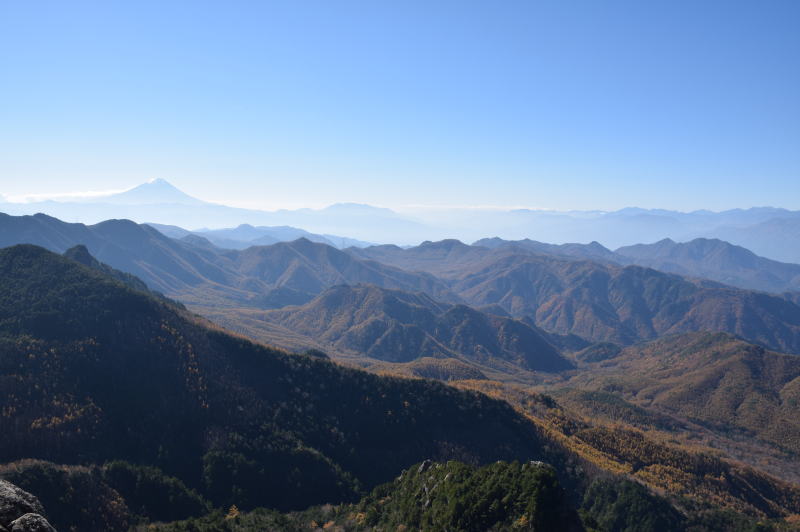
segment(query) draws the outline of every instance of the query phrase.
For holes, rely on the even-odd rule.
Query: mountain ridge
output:
[[[774,295],[727,286],[714,281],[688,278],[637,265],[620,265],[610,261],[598,262],[580,257],[581,245],[573,246],[569,252],[578,256],[544,255],[527,245],[487,247],[448,242],[444,244],[427,243],[421,246],[404,249],[388,246],[347,250],[354,255],[431,273],[447,282],[451,291],[476,308],[498,306],[515,318],[530,317],[536,325],[549,332],[577,335],[591,341],[609,341],[628,344],[665,334],[700,330],[727,331],[779,351],[800,353],[800,309],[791,296]],[[536,249],[540,243],[531,243]]]
[[[273,308],[292,303],[304,303],[328,286],[345,282],[370,282],[396,288],[430,291],[446,300],[457,301],[444,284],[429,274],[408,272],[372,261],[357,259],[333,247],[303,239],[266,246],[256,246],[243,250],[222,250],[201,241],[174,240],[145,224],[140,225],[128,220],[108,220],[91,226],[67,223],[43,214],[17,217],[0,213],[0,247],[23,243],[37,244],[59,253],[81,243],[100,261],[141,278],[150,287],[190,305],[207,306]]]
[[[409,362],[422,357],[443,358],[458,358],[491,366],[500,362],[507,362],[528,370],[553,372],[569,369],[573,366],[551,345],[539,331],[520,321],[496,316],[487,315],[463,305],[441,303],[422,293],[410,293],[379,288],[371,285],[337,286],[330,288],[305,305],[264,312],[261,317],[293,331],[332,345],[339,349],[364,354],[372,358],[389,362]]]
[[[364,241],[414,245],[424,240],[457,237],[466,241],[475,241],[493,233],[514,240],[534,237],[539,240],[559,243],[599,241],[610,249],[668,238],[684,241],[699,237],[718,238],[743,246],[765,257],[786,262],[800,263],[800,215],[800,211],[768,207],[728,210],[716,212],[704,210],[685,212],[663,209],[626,208],[615,211],[562,211],[523,209],[488,210],[461,208],[413,208],[400,212],[364,204],[340,203],[320,209],[283,209],[272,211],[239,208],[199,201],[181,192],[176,195],[153,199],[154,203],[138,203],[136,198],[104,203],[101,198],[76,201],[42,201],[26,203],[2,203],[0,209],[18,215],[42,212],[67,220],[94,223],[111,218],[129,218],[137,221],[189,227],[231,227],[245,222],[254,225],[278,226],[285,225],[301,227],[311,232],[324,235],[338,234]],[[133,189],[149,189],[146,183]]]
[[[668,333],[702,330],[724,330],[779,351],[800,353],[800,308],[790,294],[778,296],[728,287],[710,281],[694,280],[638,266],[622,266],[508,250],[469,246],[453,240],[406,249],[391,246],[365,249],[343,251],[303,239],[243,250],[224,250],[170,239],[150,227],[123,220],[109,220],[94,226],[67,224],[49,216],[15,217],[1,215],[0,220],[0,246],[26,242],[43,245],[60,253],[77,244],[85,244],[90,252],[113,267],[141,277],[150,287],[178,299],[200,313],[222,308],[266,309],[305,303],[332,285],[366,283],[413,292],[423,291],[447,303],[467,303],[477,308],[494,308],[519,318],[531,316],[537,326],[556,334],[575,334],[591,341],[611,341],[626,344]]]
[[[346,237],[326,234],[326,235],[311,233],[302,229],[289,226],[254,226],[250,224],[241,224],[233,228],[213,229],[200,229],[192,231],[176,226],[151,223],[145,223],[172,238],[181,239],[194,235],[207,239],[217,247],[222,248],[242,250],[252,246],[269,245],[280,242],[292,241],[304,237],[315,242],[327,244],[340,249],[352,246],[359,247],[365,247],[373,244]]]
[[[746,248],[733,245],[718,239],[698,238],[684,243],[677,243],[670,239],[665,239],[650,245],[640,244],[619,248],[613,252],[617,255],[621,255],[636,264],[654,268],[662,271],[695,277],[707,278],[742,288],[761,290],[778,293],[800,289],[800,264],[783,263],[758,256]]]

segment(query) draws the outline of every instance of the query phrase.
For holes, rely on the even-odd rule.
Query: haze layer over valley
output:
[[[190,231],[205,237],[223,247],[242,247],[248,244],[267,244],[306,236],[338,247],[363,246],[369,243],[407,245],[415,245],[427,240],[454,238],[467,242],[493,237],[514,240],[530,239],[555,244],[597,242],[610,249],[644,243],[653,243],[667,238],[680,242],[701,238],[720,239],[749,249],[759,255],[782,262],[800,262],[800,211],[768,207],[737,209],[718,212],[706,211],[683,212],[660,209],[642,209],[633,207],[611,212],[595,211],[551,211],[547,210],[464,208],[389,209],[351,203],[334,204],[324,208],[269,211],[237,208],[199,200],[177,189],[162,179],[155,179],[122,192],[101,196],[83,197],[71,195],[68,200],[0,203],[0,211],[15,215],[43,213],[71,222],[94,223],[113,218],[126,218],[142,223],[152,223],[171,236],[184,236]],[[266,226],[270,229],[254,230],[247,226]],[[235,234],[231,231],[244,223]],[[173,230],[162,226],[178,226]]]

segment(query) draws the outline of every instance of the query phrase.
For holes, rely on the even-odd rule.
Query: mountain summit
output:
[[[132,205],[161,204],[203,205],[205,202],[192,197],[175,187],[167,181],[158,177],[121,193],[114,194],[97,199],[97,202]]]

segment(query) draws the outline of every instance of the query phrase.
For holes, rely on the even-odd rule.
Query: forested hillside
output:
[[[565,497],[542,515],[530,509],[514,517],[576,523],[602,531],[627,510],[611,502],[614,497],[645,497],[649,514],[662,515],[688,530],[715,530],[705,522],[747,523],[766,519],[776,526],[788,525],[800,511],[800,490],[794,485],[668,435],[715,433],[733,443],[732,430],[797,454],[793,411],[798,357],[778,354],[720,333],[668,337],[646,345],[594,344],[565,358],[555,345],[587,345],[579,338],[548,334],[527,322],[435,300],[428,295],[365,285],[332,287],[308,304],[252,316],[295,334],[375,359],[372,371],[453,381],[454,387],[422,379],[379,376],[338,365],[317,351],[302,356],[257,344],[224,331],[146,287],[139,279],[98,262],[84,247],[72,248],[64,258],[36,246],[20,245],[0,250],[0,429],[5,436],[0,445],[0,476],[15,482],[54,508],[53,523],[92,530],[120,530],[151,520],[181,521],[169,526],[214,528],[233,504],[244,522],[307,525],[324,513],[334,525],[356,530],[455,518],[449,506],[431,506],[431,514],[413,514],[415,491],[440,484],[437,479],[379,486],[421,460],[462,462],[441,467],[467,482],[453,485],[453,498],[480,496],[482,483],[501,475],[508,497],[487,491],[487,502],[528,497],[541,480]],[[666,283],[666,294],[708,290],[737,295],[743,291],[688,281],[654,271],[527,257],[576,266],[580,277],[588,272],[638,272]],[[557,400],[511,384],[490,381],[480,367],[511,375],[510,367],[547,372],[535,382],[554,391]],[[545,462],[560,486],[513,469],[479,470],[473,484],[469,466],[497,461]],[[506,529],[509,522],[477,514],[465,522],[451,521],[455,530]],[[620,486],[629,477],[647,486],[641,493]],[[306,508],[323,503],[337,504],[328,510]]]
[[[538,329],[518,320],[486,314],[464,305],[450,305],[438,302],[425,294],[383,289],[372,285],[332,287],[306,305],[264,312],[259,317],[264,321],[273,323],[344,352],[363,354],[375,359],[393,362],[406,362],[422,357],[447,358],[459,358],[493,367],[502,367],[512,372],[514,366],[524,369],[554,372],[571,368],[572,364],[561,355]]]
[[[588,364],[564,385],[575,389],[612,392],[633,403],[699,423],[722,432],[738,431],[769,442],[796,454],[800,453],[800,422],[796,414],[800,399],[800,356],[775,353],[723,333],[695,333],[668,337],[625,349],[614,355]]]
[[[37,457],[55,462],[97,464],[117,459],[154,466],[195,488],[215,504],[239,504],[243,509],[263,505],[281,509],[302,508],[310,504],[353,499],[361,490],[392,478],[400,469],[425,458],[452,459],[478,463],[504,459],[530,459],[547,455],[536,430],[504,403],[473,392],[463,392],[432,381],[386,378],[343,368],[320,358],[289,354],[257,345],[214,328],[171,304],[125,286],[105,275],[31,245],[0,250],[0,397],[2,401],[0,462]]]

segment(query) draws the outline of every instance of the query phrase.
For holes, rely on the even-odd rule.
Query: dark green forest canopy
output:
[[[24,245],[0,250],[0,427],[0,461],[7,462],[23,458],[41,458],[60,463],[98,463],[118,459],[159,468],[198,489],[215,504],[237,504],[244,508],[265,505],[282,509],[301,508],[311,504],[352,499],[363,490],[394,477],[402,468],[426,458],[457,459],[470,463],[545,457],[542,443],[534,428],[507,404],[476,393],[459,391],[436,382],[381,377],[342,367],[316,357],[289,354],[252,343],[213,328],[174,305],[128,287],[96,271],[37,247]]]

